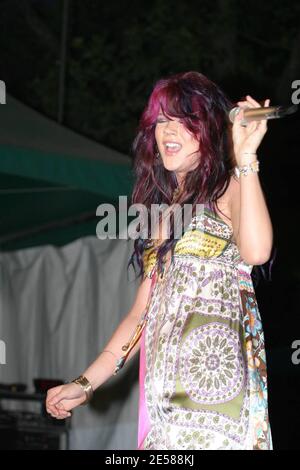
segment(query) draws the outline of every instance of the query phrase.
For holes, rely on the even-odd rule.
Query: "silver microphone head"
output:
[[[236,116],[240,110],[241,108],[237,106],[233,108],[232,108],[230,112],[229,113],[229,120],[232,122],[230,123],[234,123],[234,120]]]

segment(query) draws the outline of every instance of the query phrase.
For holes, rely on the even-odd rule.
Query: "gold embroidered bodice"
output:
[[[192,256],[204,259],[214,258],[218,257],[226,262],[243,262],[251,271],[252,266],[246,264],[240,257],[237,246],[233,239],[233,233],[232,229],[219,215],[214,213],[206,204],[202,213],[193,217],[187,229],[182,236],[175,244],[174,253],[174,257]],[[144,271],[145,276],[151,277],[153,270],[157,263],[157,249],[159,245],[158,240],[150,240],[143,253]]]

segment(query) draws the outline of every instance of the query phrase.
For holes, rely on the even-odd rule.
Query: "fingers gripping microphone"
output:
[[[244,117],[240,123],[242,126],[246,127],[249,122],[255,121],[259,121],[267,119],[272,119],[281,118],[287,115],[295,113],[298,109],[298,105],[292,105],[290,106],[274,106],[270,107],[248,108],[244,108],[236,107],[232,108],[229,114],[229,118],[232,123],[234,122],[236,116],[242,108],[244,112]]]

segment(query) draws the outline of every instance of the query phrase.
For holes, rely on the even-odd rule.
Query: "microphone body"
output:
[[[232,123],[234,122],[236,116],[242,108],[244,112],[244,117],[240,124],[245,127],[246,127],[249,122],[255,121],[259,121],[267,119],[274,119],[283,117],[286,115],[291,114],[297,111],[298,107],[296,104],[291,106],[274,106],[270,107],[248,108],[244,108],[236,107],[232,108],[229,114],[229,118]]]

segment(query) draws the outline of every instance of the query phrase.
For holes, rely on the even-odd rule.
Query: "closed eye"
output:
[[[168,119],[164,117],[158,117],[156,121],[156,123],[161,123],[169,121],[173,121],[173,119]],[[183,124],[185,122],[182,120],[178,120],[179,123]]]

